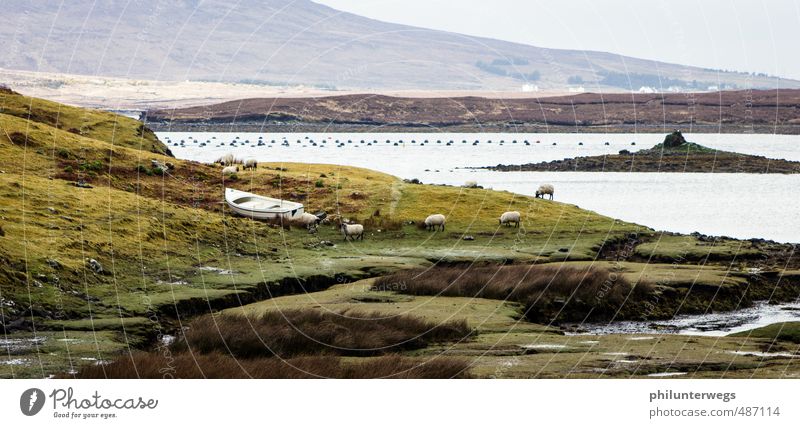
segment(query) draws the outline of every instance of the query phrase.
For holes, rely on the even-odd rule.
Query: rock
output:
[[[666,136],[663,143],[664,147],[671,148],[678,147],[686,143],[686,141],[682,134],[680,130],[676,130]]]
[[[462,239],[466,241],[474,241],[475,239],[474,237],[470,235],[467,235],[462,238]]]
[[[159,161],[154,159],[155,160],[151,160],[151,165],[153,169],[159,169],[163,171],[168,171],[170,168],[165,164]]]
[[[333,247],[336,245],[332,242],[327,240],[320,241],[320,244],[331,247]]]

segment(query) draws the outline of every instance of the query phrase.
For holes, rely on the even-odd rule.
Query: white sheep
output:
[[[253,169],[253,170],[257,169],[257,160],[255,159],[250,158],[250,159],[245,160],[243,166],[243,170]]]
[[[316,215],[305,212],[296,218],[297,223],[301,224],[309,230],[315,229],[320,220]]]
[[[222,173],[224,175],[232,175],[237,173],[238,171],[238,166],[225,166],[227,167],[223,168]]]
[[[544,198],[545,194],[550,196],[550,200],[553,200],[554,194],[554,186],[550,184],[542,184],[537,190],[535,194],[536,199],[537,198]]]
[[[349,236],[353,240],[360,239],[363,241],[364,226],[360,224],[349,224],[341,223],[340,228],[346,242]]]
[[[440,214],[432,214],[427,217],[424,222],[425,226],[426,226],[426,230],[435,230],[438,228],[444,232],[445,228],[446,219],[444,215]]]
[[[500,225],[506,224],[510,224],[514,223],[515,227],[519,227],[520,223],[521,216],[518,211],[511,211],[509,212],[505,212],[500,216],[499,221]]]
[[[234,164],[235,162],[235,158],[233,154],[229,153],[224,155],[216,161],[218,163],[224,166],[229,166]]]

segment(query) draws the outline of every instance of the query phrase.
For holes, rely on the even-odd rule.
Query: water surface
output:
[[[408,179],[416,178],[425,183],[460,185],[472,180],[485,187],[532,195],[540,183],[551,183],[556,187],[556,199],[616,218],[649,226],[659,230],[687,233],[696,232],[746,239],[761,238],[785,242],[800,242],[800,199],[796,196],[800,185],[800,175],[710,174],[687,173],[499,172],[464,168],[504,164],[515,164],[555,160],[571,157],[615,153],[622,149],[647,148],[663,140],[663,134],[416,134],[388,133],[363,134],[355,133],[183,133],[161,132],[158,136],[168,143],[176,157],[211,162],[229,152],[241,158],[253,157],[261,161],[326,163],[370,168]],[[714,148],[800,161],[800,136],[727,134],[686,134],[687,139]]]

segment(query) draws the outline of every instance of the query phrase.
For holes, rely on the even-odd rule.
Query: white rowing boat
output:
[[[303,214],[304,210],[303,204],[279,199],[262,196],[229,188],[225,188],[225,200],[231,210],[240,215],[257,219],[274,219],[282,217],[286,219],[294,218]]]

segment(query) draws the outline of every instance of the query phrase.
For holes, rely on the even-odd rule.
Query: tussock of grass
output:
[[[610,319],[616,315],[617,319],[632,318],[642,313],[642,304],[654,290],[651,285],[641,283],[635,286],[623,277],[607,269],[590,266],[567,267],[562,265],[514,265],[510,266],[437,267],[398,272],[378,279],[373,287],[377,290],[396,291],[406,294],[456,296],[508,300],[524,304],[526,318],[535,322],[547,323],[563,321],[598,321]]]
[[[395,218],[376,216],[374,215],[361,220],[356,220],[356,223],[362,224],[368,230],[397,231],[402,230],[404,223],[403,221]]]
[[[464,320],[437,324],[407,315],[396,316],[377,313],[363,313],[355,312],[335,313],[312,310],[289,310],[280,312],[268,312],[259,317],[249,318],[239,315],[204,316],[194,321],[182,340],[172,346],[176,352],[189,351],[206,354],[217,352],[229,353],[240,358],[255,358],[275,355],[284,358],[305,355],[331,354],[360,356],[384,354],[406,350],[423,348],[430,343],[459,340],[469,336],[473,333]]]
[[[355,379],[378,378],[461,378],[468,377],[468,363],[459,359],[439,358],[427,361],[422,359],[406,358],[393,355],[367,359],[361,362],[349,362],[340,357],[330,356],[299,357],[289,359],[263,358],[239,360],[218,353],[198,355],[183,353],[171,354],[136,352],[129,356],[123,357],[109,364],[88,366],[79,371],[74,377],[85,379],[96,379],[111,378],[115,379],[142,378],[228,378],[275,378],[288,379],[311,378],[346,378]]]

